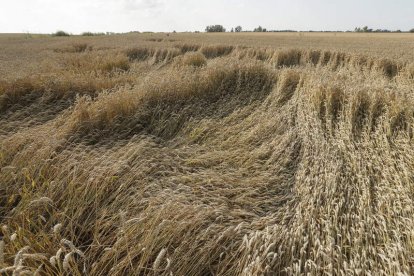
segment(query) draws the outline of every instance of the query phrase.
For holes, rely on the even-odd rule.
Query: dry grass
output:
[[[210,59],[228,55],[232,52],[234,48],[233,46],[219,45],[213,45],[211,46],[205,46],[201,48],[201,52],[208,58]]]
[[[71,53],[80,53],[84,52],[88,50],[92,50],[92,48],[90,45],[89,47],[87,43],[74,43],[68,47],[62,48],[56,48],[55,51],[59,53],[66,53],[64,52]]]
[[[234,108],[259,98],[270,91],[276,77],[269,68],[254,62],[242,63],[235,61],[219,61],[210,67],[198,69],[184,68],[148,76],[146,81],[141,85],[111,93],[101,93],[96,100],[92,101],[88,98],[83,98],[79,100],[71,117],[71,136],[73,131],[91,134],[97,130],[110,130],[119,134],[126,130],[131,131],[130,125],[134,125],[134,131],[145,131],[166,138],[170,138],[178,132],[181,126],[190,119],[197,117],[207,109],[206,105],[212,106],[216,116],[223,116],[228,113],[230,108]],[[171,114],[176,114],[176,124],[170,121]]]
[[[207,65],[207,60],[205,56],[202,53],[198,52],[191,52],[186,54],[185,54],[182,59],[177,62],[178,65],[184,66],[188,66],[201,67]]]
[[[178,44],[174,46],[179,49],[182,53],[193,52],[198,51],[201,47],[202,46],[195,44],[191,44],[186,43],[182,44]]]
[[[17,46],[19,39],[4,44],[8,57],[0,67],[13,65],[0,82],[0,274],[73,275],[404,275],[413,275],[413,238],[414,150],[412,145],[414,120],[413,63],[409,58],[394,59],[392,54],[376,55],[361,47],[366,39],[355,39],[347,51],[326,47],[326,37],[315,34],[321,46],[306,50],[297,46],[305,40],[315,43],[309,33],[299,37],[277,36],[282,44],[292,40],[290,47],[244,47],[242,41],[250,42],[247,35],[177,35],[172,43],[159,33],[149,36],[119,36],[116,43],[109,37],[75,38],[40,38],[33,43],[32,55],[25,56],[27,46]],[[373,49],[380,50],[387,36],[369,37]],[[272,36],[252,34],[250,39],[265,40]],[[332,44],[345,40],[345,36],[332,38]],[[35,74],[23,73],[33,67],[39,68]],[[22,68],[12,56],[25,60]],[[395,52],[406,50],[404,42]],[[235,42],[226,44],[225,38]]]

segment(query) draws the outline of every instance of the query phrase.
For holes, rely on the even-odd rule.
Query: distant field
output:
[[[414,61],[414,33],[393,33],[389,34],[373,33],[369,34],[357,33],[208,33],[190,34],[192,33],[164,34],[155,33],[153,34],[136,34],[93,37],[84,37],[76,36],[63,38],[37,35],[32,35],[30,39],[27,34],[0,34],[0,43],[2,47],[0,54],[0,72],[3,77],[14,76],[21,73],[28,74],[33,74],[32,66],[36,66],[36,71],[43,70],[47,72],[50,68],[47,63],[56,63],[62,55],[55,54],[52,49],[66,47],[72,43],[87,43],[97,48],[110,48],[119,50],[138,46],[164,48],[171,47],[179,43],[193,43],[201,45],[221,44],[254,47],[281,49],[291,48],[308,49],[316,49],[342,51],[401,60]]]
[[[0,34],[0,274],[81,275],[414,275],[414,149],[413,145],[414,107],[414,34],[296,33],[156,34],[56,37],[20,34]]]

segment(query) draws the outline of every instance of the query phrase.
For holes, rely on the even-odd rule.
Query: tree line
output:
[[[372,32],[379,33],[389,33],[393,32],[394,33],[401,33],[402,31],[400,29],[392,31],[393,30],[383,29],[374,29],[367,27],[369,26],[367,26],[361,27],[356,27],[354,30],[354,32],[364,32],[368,33]],[[414,33],[414,28],[409,30],[410,33]]]
[[[367,27],[369,26],[367,26],[361,27],[356,27],[353,32],[367,32],[367,33],[371,32],[382,33],[390,33],[392,32],[399,33],[403,32],[401,30],[397,30],[393,31],[386,29],[374,29]],[[208,32],[226,32],[226,28],[225,28],[221,25],[211,25],[206,27],[205,31]],[[268,29],[261,27],[263,26],[257,26],[259,27],[253,29],[253,32],[298,32],[294,30],[266,30]],[[231,28],[230,32],[242,32],[243,28],[241,26],[238,26]],[[414,28],[409,30],[410,33],[414,33]],[[352,32],[353,31],[346,31],[348,32]],[[343,31],[339,31],[337,32],[341,32]]]
[[[205,30],[207,32],[226,32],[226,28],[225,28],[221,25],[209,25],[211,26],[207,26]],[[237,26],[233,28],[231,28],[230,32],[242,32],[243,30],[241,26]],[[253,32],[267,32],[267,29],[260,26],[253,30]]]

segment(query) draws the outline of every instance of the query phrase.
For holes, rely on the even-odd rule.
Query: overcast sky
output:
[[[375,29],[380,28],[408,30],[414,27],[414,0],[280,0],[166,0],[1,0],[0,11],[0,32],[25,32],[48,33],[60,30],[75,33],[86,31],[100,32],[155,31],[203,31],[206,25],[221,24],[229,29],[240,24],[245,30],[252,29],[260,25],[269,29],[322,30],[352,30],[357,26],[368,26]]]

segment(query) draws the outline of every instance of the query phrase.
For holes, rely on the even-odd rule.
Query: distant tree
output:
[[[403,31],[399,30],[396,30],[396,33],[401,33]]]
[[[357,27],[355,28],[354,32],[373,32],[373,29],[368,28],[368,26],[364,26],[363,28]]]
[[[227,30],[221,25],[209,25],[211,26],[207,26],[205,30],[207,32],[224,32]]]
[[[254,32],[265,32],[268,30],[265,28],[263,28],[260,26],[256,28],[255,27]]]
[[[242,27],[241,26],[237,26],[236,28],[235,26],[235,32],[241,32],[242,31]]]
[[[409,32],[411,33],[414,33],[414,27],[412,30],[411,28]]]
[[[234,29],[232,27],[231,32],[234,32]]]
[[[91,32],[87,31],[89,32],[85,32],[81,33],[81,36],[102,36],[106,34],[102,32],[95,33]]]
[[[70,36],[70,34],[64,31],[59,30],[59,31],[56,32],[51,35],[53,36]]]
[[[262,27],[260,26],[256,28],[255,27],[254,32],[262,32]]]
[[[364,26],[362,30],[364,32],[371,32],[374,30],[367,27],[369,26]]]
[[[391,30],[383,29],[377,29],[372,32],[381,33],[389,33],[390,31]]]

